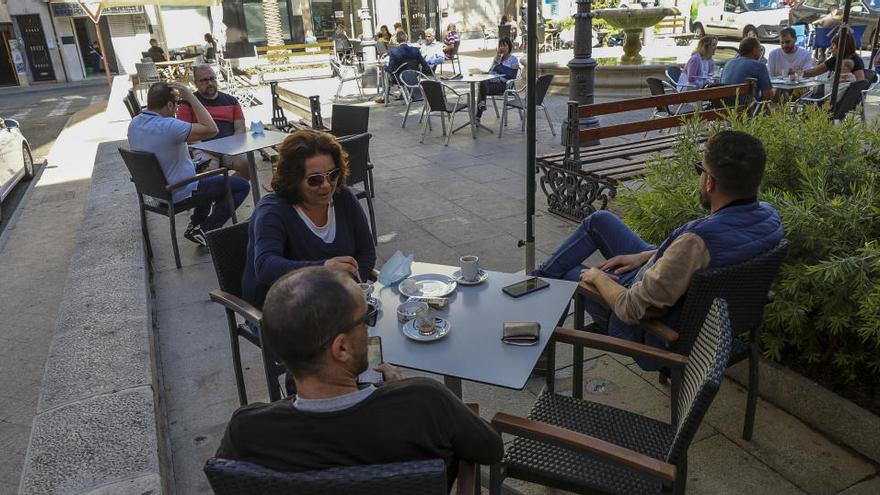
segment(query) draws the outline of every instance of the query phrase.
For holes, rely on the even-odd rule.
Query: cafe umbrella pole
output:
[[[535,267],[535,237],[534,233],[536,178],[536,113],[535,100],[536,94],[537,50],[536,25],[537,15],[537,1],[528,1],[527,14],[527,63],[526,148],[526,238],[524,242],[525,250],[525,271],[529,274]]]
[[[838,32],[838,54],[835,59],[834,75],[830,99],[832,109],[836,109],[837,105],[837,97],[839,89],[840,77],[840,72],[842,68],[843,58],[840,54],[844,51],[845,42],[846,36],[852,36],[853,32],[849,25],[851,6],[852,0],[846,0],[842,22]],[[857,46],[856,51],[861,48]]]

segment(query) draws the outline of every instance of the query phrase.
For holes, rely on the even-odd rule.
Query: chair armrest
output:
[[[253,324],[258,326],[262,326],[262,312],[249,303],[240,298],[219,289],[216,289],[209,292],[209,296],[211,300],[220,304],[238,314]]]
[[[170,192],[181,187],[190,183],[195,182],[207,177],[218,175],[227,175],[229,171],[225,168],[221,167],[220,168],[199,173],[191,177],[178,182],[172,184],[166,185],[166,190]]]
[[[641,321],[639,325],[665,342],[670,343],[677,341],[680,338],[678,332],[664,324],[655,320]],[[579,284],[576,290],[577,294],[589,299],[593,302],[601,305],[607,309],[608,306],[598,293],[592,287],[581,284]]]
[[[584,451],[642,472],[666,481],[672,482],[676,480],[677,470],[676,466],[657,459],[591,436],[539,422],[502,413],[497,413],[492,420],[492,424],[499,433],[508,433],[545,442],[580,451]]]
[[[687,357],[655,347],[627,340],[591,332],[562,327],[557,327],[552,335],[557,342],[563,342],[625,355],[632,357],[639,357],[651,359],[670,367],[682,367],[688,363]]]

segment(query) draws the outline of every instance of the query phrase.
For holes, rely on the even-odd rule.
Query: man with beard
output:
[[[598,295],[602,303],[587,300],[586,309],[600,328],[607,329],[610,335],[662,347],[661,341],[644,332],[638,325],[640,321],[657,319],[674,328],[677,322],[681,301],[695,273],[699,270],[740,263],[776,246],[783,236],[783,230],[778,213],[772,206],[756,200],[765,168],[766,157],[761,141],[746,133],[737,131],[721,131],[707,141],[702,161],[694,165],[700,177],[699,201],[711,214],[678,227],[658,248],[644,241],[613,214],[607,211],[598,211],[585,218],[578,228],[533,275],[577,281]],[[581,264],[598,249],[607,261],[589,268]],[[638,361],[644,370],[656,370],[656,364],[648,361]]]
[[[488,465],[500,461],[503,451],[502,438],[489,424],[473,413],[441,383],[427,378],[401,379],[400,371],[384,362],[375,369],[383,374],[386,382],[380,386],[358,385],[357,376],[368,368],[367,346],[368,326],[375,323],[376,311],[367,305],[359,287],[347,272],[327,267],[307,267],[284,275],[269,290],[264,303],[262,333],[270,347],[293,374],[296,385],[296,395],[270,404],[257,403],[244,406],[234,413],[217,453],[217,457],[253,462],[275,470],[293,472],[325,469],[333,467],[389,463],[440,458],[446,463],[449,485],[457,477],[459,460]]]
[[[236,98],[226,93],[219,91],[216,75],[211,65],[199,65],[193,68],[193,76],[198,90],[194,94],[205,107],[218,127],[218,132],[216,136],[204,140],[216,139],[246,132],[245,118],[241,107]],[[201,150],[193,150],[193,160],[211,169],[221,166],[234,170],[237,174],[246,180],[250,180],[250,173],[249,162],[244,154],[232,156],[215,154]],[[184,102],[178,109],[177,118],[186,122],[195,122],[195,114],[190,104]]]
[[[780,43],[780,47],[773,50],[769,53],[768,60],[768,70],[771,77],[788,76],[791,72],[802,71],[811,68],[813,64],[810,52],[796,45],[796,41],[797,35],[793,28],[787,27],[781,30],[779,37]]]

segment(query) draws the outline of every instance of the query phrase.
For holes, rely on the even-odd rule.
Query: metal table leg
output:
[[[456,395],[460,400],[462,397],[462,380],[456,377],[444,376],[444,383],[448,389]]]
[[[250,175],[251,189],[253,200],[255,205],[259,202],[260,198],[260,187],[255,160],[255,151],[251,151],[247,152],[247,156],[249,165]]]

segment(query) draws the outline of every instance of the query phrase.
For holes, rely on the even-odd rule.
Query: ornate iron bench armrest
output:
[[[663,365],[676,368],[684,366],[687,362],[687,357],[655,347],[627,340],[591,332],[586,332],[570,328],[557,327],[553,334],[555,341],[568,343],[629,356],[646,358],[654,360]]]
[[[657,459],[594,437],[555,426],[503,413],[497,413],[492,420],[492,425],[501,433],[508,433],[545,442],[580,451],[584,451],[634,469],[669,482],[675,481],[677,474],[676,466]]]

